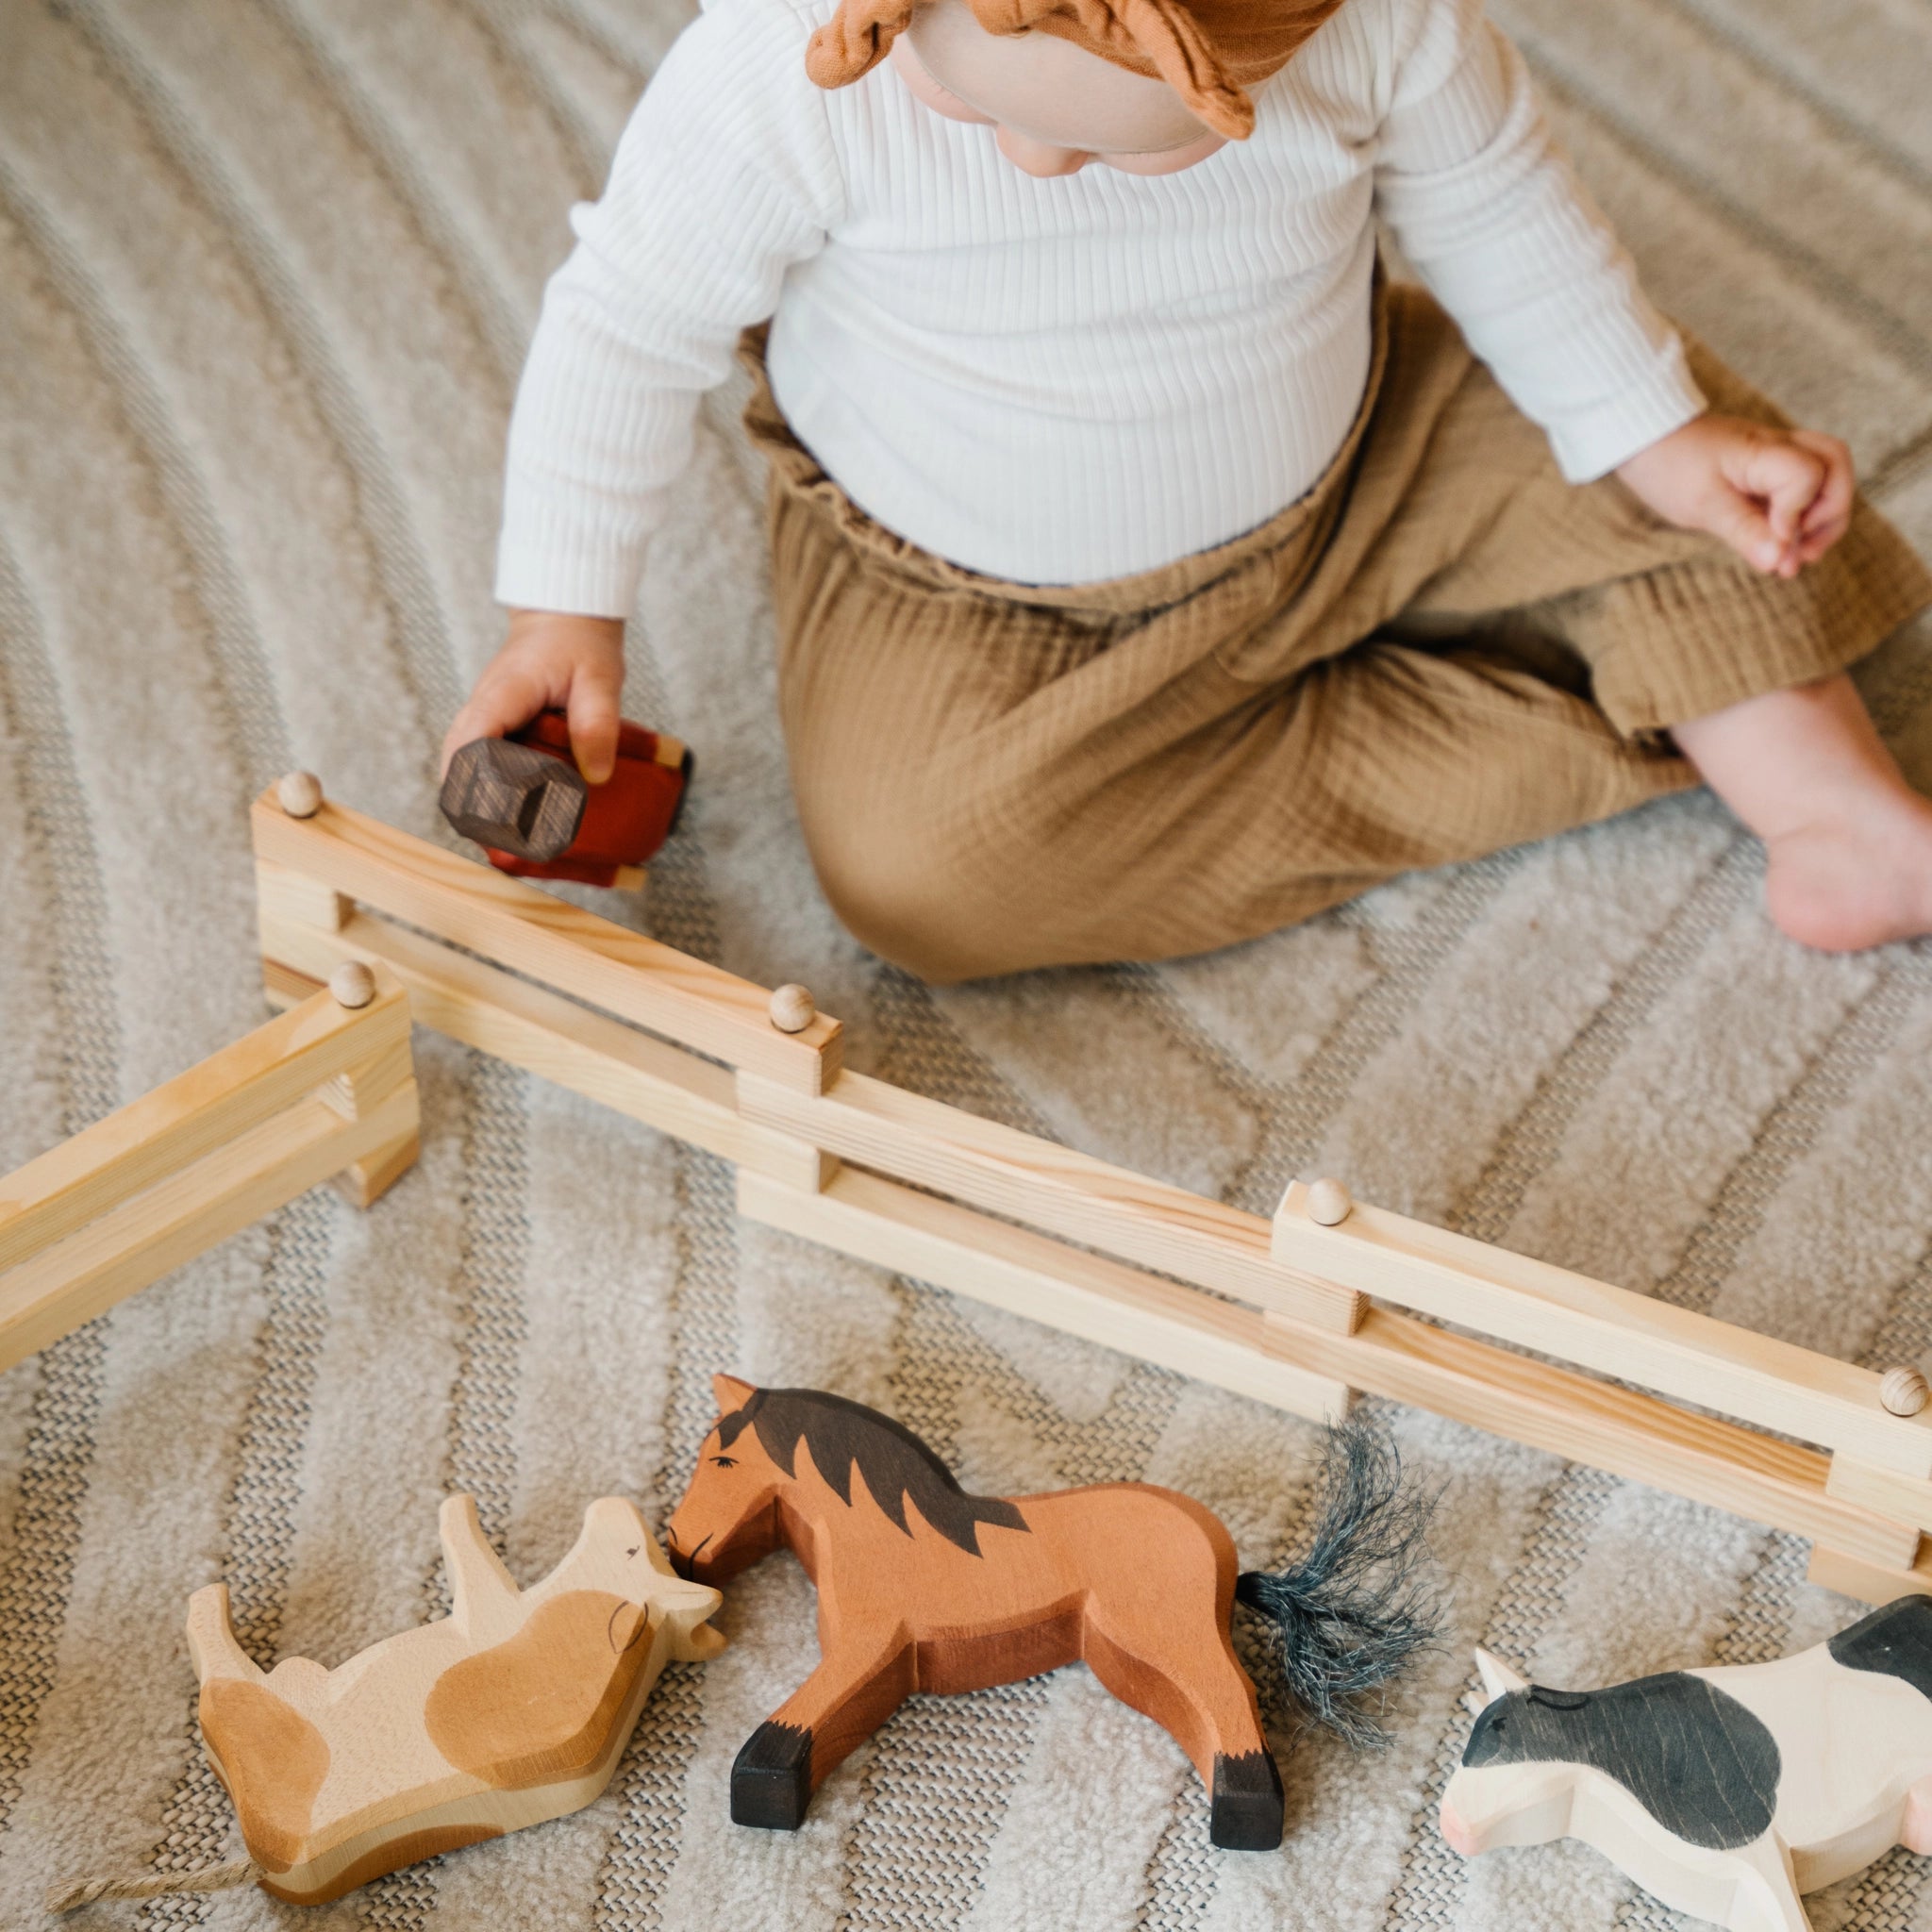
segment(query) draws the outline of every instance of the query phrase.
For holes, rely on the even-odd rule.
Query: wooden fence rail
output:
[[[419,1100],[410,1059],[408,999],[395,976],[377,969],[372,987],[347,982],[355,1006],[325,990],[173,1080],[81,1132],[0,1181],[0,1368],[8,1367],[325,1179],[337,1178],[358,1205],[367,1206],[415,1157]]]
[[[735,1162],[745,1216],[1307,1416],[1334,1419],[1360,1391],[1406,1402],[1810,1539],[1815,1578],[1873,1601],[1932,1586],[1921,1533],[1932,1530],[1932,1416],[1889,1413],[1875,1374],[1366,1206],[1318,1223],[1298,1182],[1272,1222],[840,1068],[838,1024],[821,1017],[798,1034],[776,1029],[766,991],[333,803],[295,819],[271,791],[254,807],[265,973],[272,998],[304,999],[343,961],[367,963],[407,990],[415,1019]]]

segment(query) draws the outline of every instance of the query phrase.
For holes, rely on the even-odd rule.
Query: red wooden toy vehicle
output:
[[[597,886],[635,888],[642,883],[642,869],[675,828],[691,772],[692,756],[680,741],[627,722],[621,723],[616,765],[609,780],[591,787],[575,769],[564,713],[549,709],[511,738],[477,740],[457,752],[442,787],[441,808],[457,831],[483,845],[492,866],[516,875],[566,879]]]

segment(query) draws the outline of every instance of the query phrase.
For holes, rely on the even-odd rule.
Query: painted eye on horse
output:
[[[724,1456],[717,1456],[711,1458],[714,1465],[718,1467],[727,1469],[737,1466],[737,1459]]]

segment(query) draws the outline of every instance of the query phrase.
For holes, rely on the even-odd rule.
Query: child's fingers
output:
[[[1740,447],[1733,463],[1725,466],[1731,483],[1762,505],[1764,518],[1782,553],[1793,544],[1806,516],[1827,481],[1827,464],[1817,452],[1788,438],[1764,436]]]
[[[521,727],[546,706],[550,695],[546,680],[528,665],[513,658],[499,658],[486,669],[472,693],[454,719],[444,739],[441,755],[441,771],[445,774],[458,749],[481,738],[500,738]]]
[[[1846,534],[1851,519],[1848,512],[1815,525],[1808,522],[1798,541],[1796,547],[1801,564],[1814,562],[1830,551]]]
[[[1820,432],[1801,429],[1790,432],[1791,441],[1817,457],[1824,466],[1824,477],[1801,523],[1807,539],[1829,528],[1840,536],[1850,521],[1856,491],[1856,473],[1849,448],[1841,440]]]
[[[1767,574],[1780,574],[1791,546],[1777,533],[1758,499],[1735,487],[1721,485],[1705,508],[1702,525],[1756,568]]]
[[[608,782],[615,768],[619,734],[622,674],[622,663],[581,663],[575,672],[567,702],[567,714],[573,753],[583,777],[591,785]]]

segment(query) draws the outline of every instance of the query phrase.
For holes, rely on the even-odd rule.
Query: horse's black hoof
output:
[[[734,1824],[766,1829],[795,1830],[803,1824],[810,1796],[811,1730],[767,1720],[743,1744],[734,1763],[730,1783],[730,1814]],[[1277,1780],[1277,1838],[1280,1805]]]
[[[1274,1758],[1266,1749],[1235,1756],[1216,1754],[1211,1797],[1210,1840],[1219,1848],[1270,1852],[1279,1846],[1283,1833],[1285,1809],[1283,1790]]]

